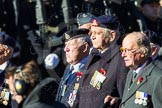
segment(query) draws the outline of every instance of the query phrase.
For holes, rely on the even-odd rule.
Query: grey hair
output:
[[[112,36],[111,31],[112,31],[116,32],[117,36],[121,36],[120,35],[120,34],[119,30],[113,30],[105,28],[105,30],[104,28],[105,34],[107,37],[111,37]],[[119,37],[117,37],[117,38],[118,38]]]
[[[146,36],[147,35],[141,32],[133,32],[129,34],[128,35],[132,34],[130,35],[133,35],[135,37],[135,41],[136,41],[138,46],[140,47],[140,51],[142,51],[142,49],[145,49],[146,53],[145,55],[147,58],[151,56],[151,47],[149,38]]]
[[[105,28],[104,31],[106,36],[108,37],[112,37],[111,31],[113,31],[113,30]]]
[[[91,42],[90,36],[88,35],[84,35],[84,37],[77,38],[79,39],[81,44],[84,44],[86,41],[89,45],[93,44]]]

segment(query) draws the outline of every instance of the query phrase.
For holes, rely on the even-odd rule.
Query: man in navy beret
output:
[[[123,58],[121,57],[120,46],[118,42],[119,38],[123,35],[124,31],[117,17],[105,15],[94,18],[91,23],[91,33],[90,37],[92,42],[93,47],[97,49],[100,53],[100,55],[95,55],[90,58],[89,59],[85,69],[87,74],[83,74],[83,78],[81,83],[80,81],[80,89],[77,100],[75,105],[80,108],[102,108],[100,107],[104,105],[104,99],[107,95],[111,95],[119,98],[122,97],[125,83],[125,81],[128,70],[125,66]],[[117,102],[115,106],[118,106]]]
[[[68,31],[64,34],[65,40],[65,45],[64,49],[66,58],[66,60],[68,63],[68,65],[66,69],[65,70],[64,74],[60,83],[56,98],[56,100],[61,102],[67,106],[68,107],[72,107],[76,98],[77,93],[79,88],[79,81],[82,76],[84,68],[85,65],[88,59],[89,52],[91,45],[90,43],[91,41],[88,34],[89,30],[85,29],[79,29],[75,30]]]

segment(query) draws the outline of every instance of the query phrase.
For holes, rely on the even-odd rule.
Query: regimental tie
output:
[[[131,86],[137,76],[137,73],[134,69],[132,73],[133,74],[131,80],[130,86]]]

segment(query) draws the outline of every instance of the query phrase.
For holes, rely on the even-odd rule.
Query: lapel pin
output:
[[[141,83],[143,80],[143,78],[144,77],[140,76],[137,81],[137,85]]]

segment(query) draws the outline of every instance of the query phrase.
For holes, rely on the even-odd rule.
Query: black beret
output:
[[[141,1],[140,5],[143,6],[145,4],[157,3],[160,4],[160,0],[141,0]]]
[[[75,29],[77,30],[72,30],[68,31],[64,34],[65,38],[65,41],[71,40],[76,38],[88,36],[89,30],[87,29]]]
[[[101,27],[110,29],[115,30],[120,26],[120,23],[117,17],[118,16],[101,15],[103,16],[100,16],[92,20],[92,26]]]
[[[78,13],[77,16],[77,22],[79,26],[80,26],[87,23],[91,23],[91,20],[96,17],[90,13]]]
[[[2,44],[12,47],[14,49],[16,47],[16,43],[15,39],[11,37],[4,32],[0,32],[0,44]]]

